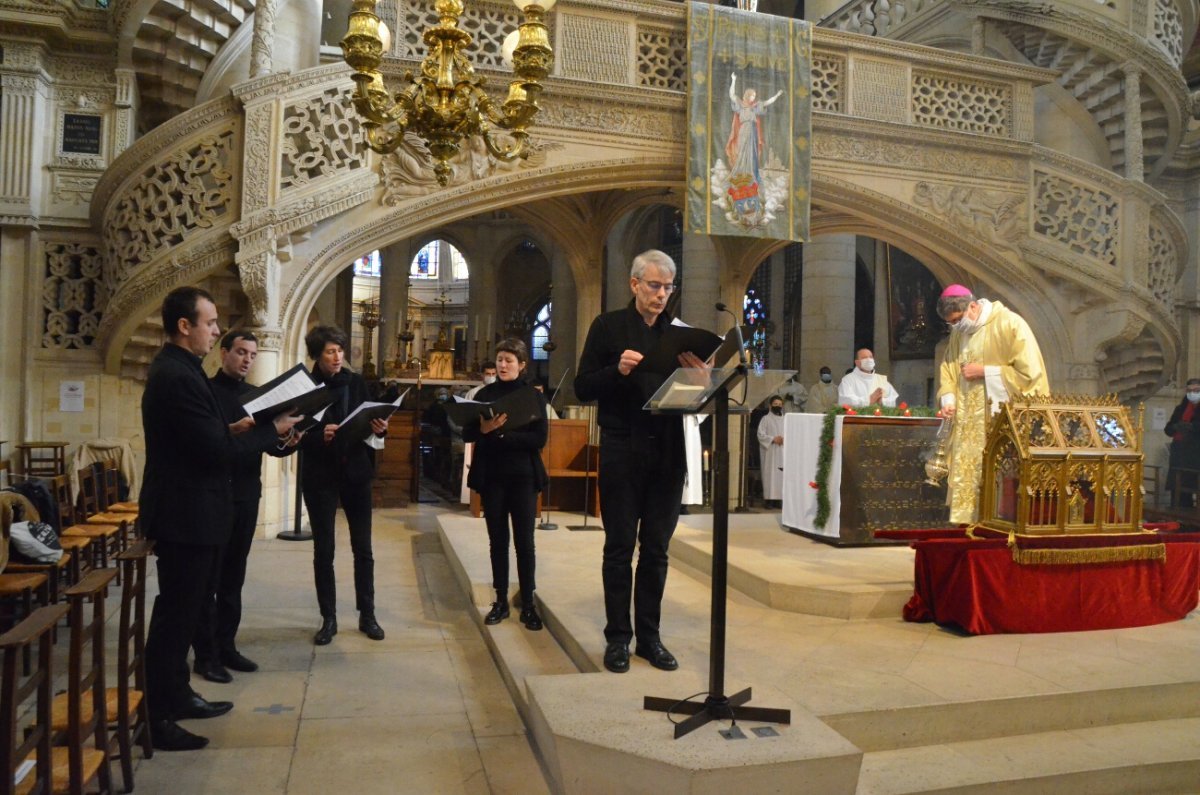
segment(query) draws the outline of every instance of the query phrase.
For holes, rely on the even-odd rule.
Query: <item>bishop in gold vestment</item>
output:
[[[1000,403],[1022,394],[1050,394],[1041,351],[1026,321],[1000,303],[977,298],[962,285],[952,285],[943,292],[938,304],[938,314],[953,327],[941,365],[938,395],[943,414],[954,421],[949,450],[948,500],[952,523],[977,523],[987,411],[995,414]]]

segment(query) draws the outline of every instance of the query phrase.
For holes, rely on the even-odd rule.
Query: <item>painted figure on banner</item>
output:
[[[717,198],[715,203],[725,211],[727,220],[747,229],[766,226],[774,217],[774,213],[787,201],[788,172],[768,148],[761,118],[767,110],[783,93],[781,89],[768,99],[760,101],[756,89],[746,88],[739,98],[737,91],[737,74],[731,72],[729,94],[731,114],[730,133],[724,149],[728,163],[719,159],[712,170],[713,193]]]

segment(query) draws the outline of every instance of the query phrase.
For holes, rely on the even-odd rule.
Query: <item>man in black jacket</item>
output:
[[[259,666],[237,650],[236,641],[242,610],[241,594],[245,579],[248,557],[254,537],[262,489],[261,476],[261,451],[252,450],[238,456],[232,473],[233,517],[231,534],[221,553],[215,583],[211,586],[216,599],[206,599],[193,645],[195,652],[194,671],[209,681],[224,683],[233,681],[228,669],[241,672],[254,672]],[[221,368],[210,380],[214,395],[233,436],[240,436],[255,425],[242,407],[242,398],[254,388],[244,380],[257,356],[257,338],[247,330],[234,330],[225,334],[220,343]],[[292,434],[287,442],[268,449],[267,453],[275,457],[284,457],[295,452],[298,435]]]
[[[601,434],[599,476],[600,502],[605,535],[602,571],[606,613],[604,666],[617,673],[629,670],[629,642],[636,638],[636,653],[661,670],[675,670],[679,664],[661,641],[659,630],[662,600],[668,568],[668,546],[679,516],[686,467],[682,418],[652,414],[642,407],[671,373],[648,372],[638,366],[646,354],[654,350],[671,321],[663,312],[674,288],[676,265],[665,253],[650,249],[634,259],[629,283],[634,298],[626,308],[605,313],[594,319],[586,339],[573,389],[581,401],[597,400]],[[689,352],[678,357],[681,367],[704,367],[704,363]],[[635,578],[632,569],[633,551],[641,543]],[[636,623],[630,621],[631,592]]]
[[[142,401],[142,414],[146,451],[145,477],[139,500],[140,520],[146,536],[155,541],[159,593],[154,602],[146,646],[147,697],[154,746],[161,750],[192,750],[204,747],[208,740],[181,728],[175,720],[215,717],[231,710],[232,702],[208,702],[190,689],[187,655],[221,547],[228,539],[232,522],[231,476],[237,455],[251,451],[266,451],[288,435],[299,417],[279,417],[233,438],[200,364],[220,333],[213,298],[199,287],[181,287],[171,292],[164,301],[161,317],[168,340],[151,365]]]

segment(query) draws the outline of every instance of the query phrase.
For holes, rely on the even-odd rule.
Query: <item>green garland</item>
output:
[[[821,433],[816,478],[809,486],[817,490],[817,512],[814,525],[819,529],[823,529],[828,521],[831,507],[828,489],[828,478],[833,457],[835,418],[840,415],[852,414],[857,415],[894,417],[901,416],[922,417],[926,418],[936,416],[936,412],[931,408],[920,406],[914,408],[902,403],[898,407],[892,408],[885,407],[867,408],[861,411],[843,406],[837,406],[827,411],[825,415]]]

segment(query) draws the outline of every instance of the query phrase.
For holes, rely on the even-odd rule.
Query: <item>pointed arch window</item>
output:
[[[531,335],[531,359],[536,360],[548,360],[549,356],[548,352],[541,347],[550,340],[552,302],[548,302],[538,311]]]

